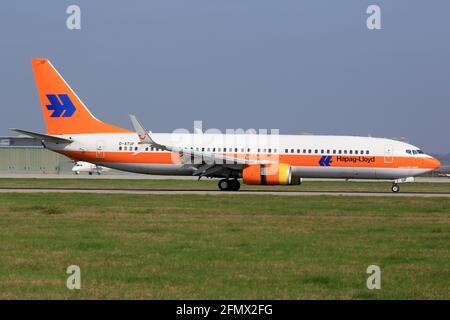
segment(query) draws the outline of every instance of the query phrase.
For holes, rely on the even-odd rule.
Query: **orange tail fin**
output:
[[[48,133],[54,135],[92,133],[123,133],[131,131],[119,127],[102,122],[92,115],[88,109],[56,70],[48,59],[38,58],[32,58],[32,65],[42,109]]]

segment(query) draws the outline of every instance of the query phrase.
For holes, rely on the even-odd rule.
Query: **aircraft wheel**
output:
[[[396,193],[399,192],[400,188],[398,184],[393,184],[391,188],[392,192]]]
[[[225,191],[229,190],[231,183],[230,185],[230,180],[226,179],[221,179],[220,181],[219,179],[218,186],[221,191]]]
[[[92,175],[92,172],[89,172],[89,175]]]
[[[230,190],[234,191],[238,191],[240,188],[240,183],[236,178],[235,180],[231,180],[232,183],[231,186]]]

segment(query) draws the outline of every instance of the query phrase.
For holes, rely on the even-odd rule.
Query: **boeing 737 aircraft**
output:
[[[392,192],[399,192],[399,183],[413,181],[414,177],[440,167],[440,162],[413,145],[394,140],[382,138],[346,136],[324,136],[287,135],[245,134],[171,133],[167,134],[152,133],[146,130],[135,116],[130,116],[135,131],[133,131],[102,122],[94,116],[56,70],[48,59],[34,57],[32,64],[43,114],[47,129],[47,134],[38,133],[16,129],[10,129],[41,141],[45,148],[64,155],[75,161],[86,161],[96,165],[125,171],[148,174],[169,175],[182,175],[214,178],[220,178],[218,185],[221,190],[240,190],[240,178],[244,184],[257,185],[293,185],[300,184],[304,178],[388,179],[392,181]]]

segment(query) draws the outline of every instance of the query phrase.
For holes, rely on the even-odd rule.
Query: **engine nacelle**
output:
[[[244,183],[250,185],[297,185],[301,184],[301,178],[292,176],[291,168],[292,167],[286,164],[281,163],[277,164],[262,164],[246,165],[243,170],[242,175]]]

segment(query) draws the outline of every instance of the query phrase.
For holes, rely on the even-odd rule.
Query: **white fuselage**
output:
[[[292,175],[304,178],[349,178],[372,179],[395,179],[419,175],[438,167],[438,161],[408,143],[382,138],[343,136],[280,135],[226,134],[177,134],[152,133],[152,138],[160,144],[211,154],[231,155],[235,157],[267,158],[271,161],[289,164],[292,168]],[[126,171],[149,174],[191,175],[195,169],[192,165],[177,161],[179,155],[140,144],[136,133],[105,133],[101,134],[83,134],[61,135],[59,137],[72,140],[71,144],[63,146],[55,143],[46,143],[47,148],[63,153],[75,160],[86,161],[103,166]]]

